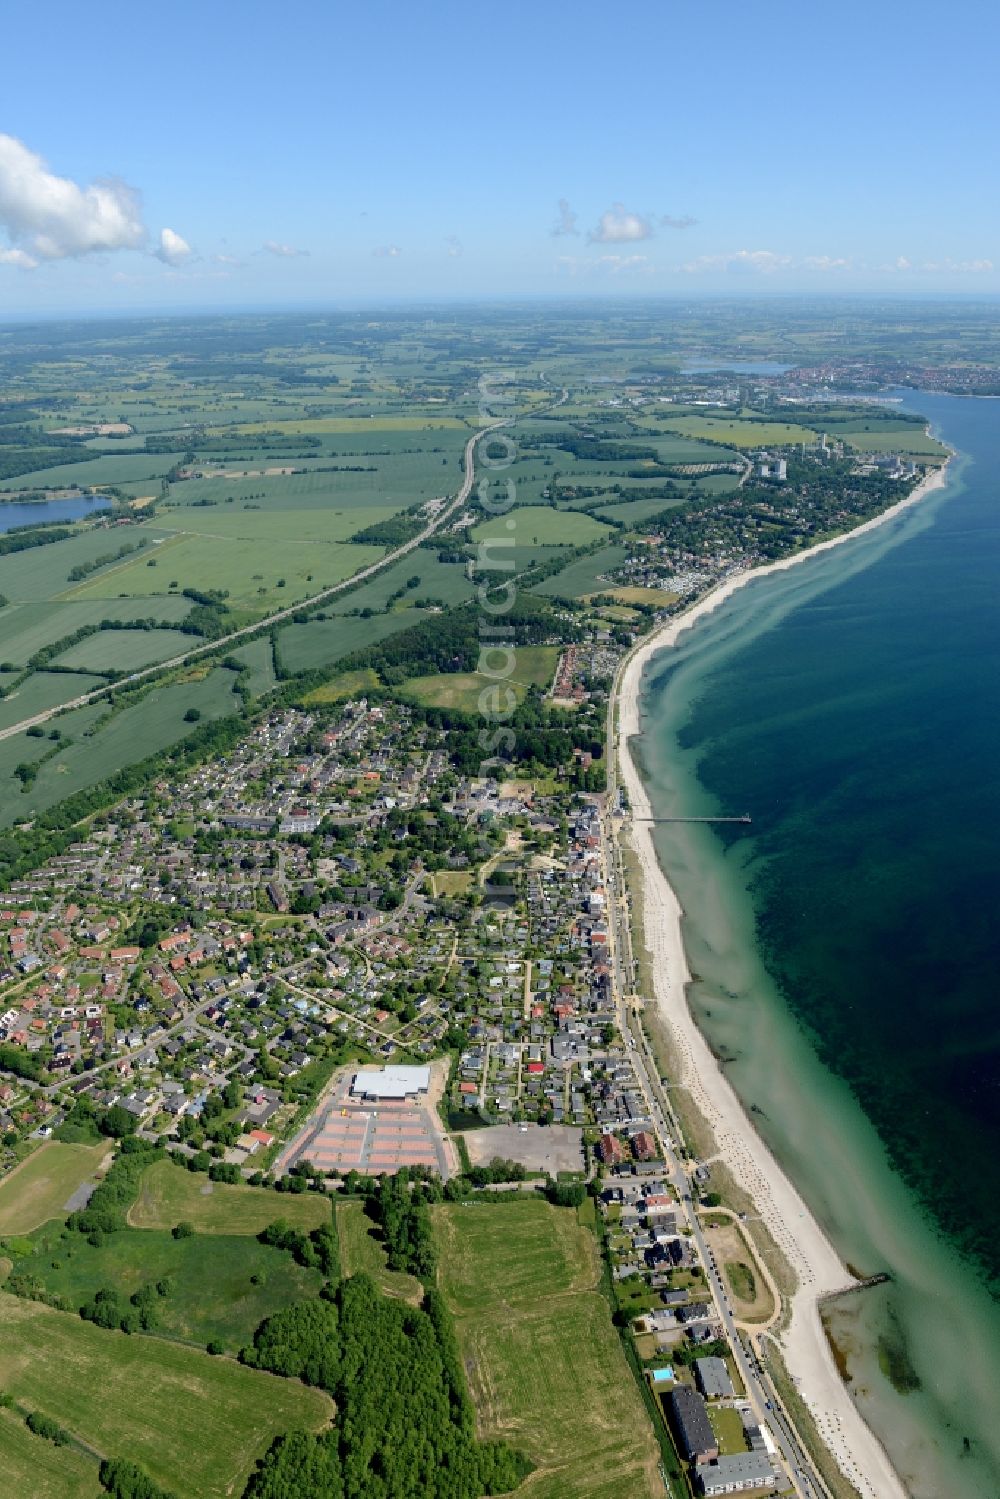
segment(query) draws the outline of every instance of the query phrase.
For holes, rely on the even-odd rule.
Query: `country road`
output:
[[[381,558],[336,584],[250,625],[242,627],[225,636],[197,646],[175,657],[132,673],[113,684],[109,684],[76,697],[0,730],[0,740],[4,740],[35,726],[39,726],[66,712],[100,700],[117,686],[131,685],[156,676],[210,653],[220,650],[318,605],[389,567],[419,546],[459,511],[469,497],[475,478],[475,449],[478,442],[489,432],[508,423],[512,418],[502,418],[486,425],[470,436],[464,451],[464,478],[459,491],[439,511],[418,534]]]

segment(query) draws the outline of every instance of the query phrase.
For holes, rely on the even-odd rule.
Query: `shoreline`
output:
[[[653,967],[653,996],[680,1058],[682,1083],[714,1136],[716,1151],[750,1198],[795,1275],[797,1289],[789,1300],[790,1318],[776,1339],[800,1395],[839,1468],[867,1499],[906,1499],[906,1491],[881,1442],[864,1420],[839,1372],[819,1313],[823,1300],[857,1283],[789,1177],[757,1131],[693,1017],[686,998],[691,977],[682,936],[682,907],[655,850],[653,824],[631,821],[631,844],[640,864],[644,937]],[[898,503],[855,528],[787,558],[732,575],[682,614],[665,622],[627,656],[614,691],[619,710],[613,752],[634,815],[653,816],[653,809],[629,745],[641,733],[640,710],[642,680],[651,658],[674,646],[682,633],[717,608],[748,582],[789,568],[886,523],[946,484],[952,455]]]

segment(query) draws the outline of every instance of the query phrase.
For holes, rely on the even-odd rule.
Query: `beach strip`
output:
[[[640,734],[641,681],[650,659],[677,644],[678,637],[750,581],[789,568],[888,522],[945,484],[947,464],[926,476],[903,500],[857,528],[780,561],[733,575],[680,615],[665,622],[625,658],[616,687],[618,714],[615,748],[619,776],[633,814],[630,836],[641,870],[644,939],[652,961],[655,1002],[671,1034],[683,1071],[674,1081],[685,1087],[714,1134],[716,1151],[741,1187],[751,1196],[770,1233],[791,1266],[797,1281],[788,1324],[779,1336],[785,1362],[801,1396],[843,1473],[867,1499],[906,1499],[906,1492],[881,1443],[864,1421],[839,1374],[820,1317],[820,1301],[855,1282],[805,1202],[758,1133],[688,1009],[686,987],[691,977],[682,940],[682,908],[656,855],[652,823],[635,820],[654,814],[629,745]]]

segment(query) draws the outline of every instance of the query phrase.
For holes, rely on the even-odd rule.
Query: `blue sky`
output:
[[[64,310],[277,306],[475,297],[850,292],[992,295],[1000,290],[1000,203],[996,191],[995,63],[1000,23],[987,4],[844,0],[835,7],[775,0],[561,5],[552,0],[437,3],[182,0],[158,8],[107,3],[96,9],[56,0],[44,7],[8,7],[3,32],[6,69],[0,105],[0,317]]]

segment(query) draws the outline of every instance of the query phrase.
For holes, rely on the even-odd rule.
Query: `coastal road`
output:
[[[478,442],[490,432],[508,424],[513,418],[503,418],[487,424],[470,436],[464,451],[464,478],[459,491],[442,505],[418,534],[373,563],[338,583],[250,625],[238,629],[227,635],[195,647],[175,657],[140,670],[120,680],[76,697],[0,730],[1,741],[35,726],[40,726],[64,712],[82,707],[106,697],[117,687],[134,685],[261,633],[303,611],[311,609],[384,570],[418,547],[458,513],[468,499],[475,481],[475,450]]]
[[[743,1381],[755,1420],[768,1426],[779,1444],[787,1477],[799,1499],[833,1499],[829,1489],[808,1456],[805,1446],[780,1402],[768,1372],[751,1346],[744,1342],[730,1306],[727,1291],[705,1238],[692,1199],[691,1180],[677,1153],[682,1136],[650,1044],[628,997],[634,995],[637,972],[632,943],[632,931],[621,841],[626,818],[616,815],[618,754],[628,750],[617,742],[616,707],[627,656],[617,670],[609,700],[607,731],[608,784],[600,821],[613,982],[618,1021],[645,1103],[663,1148],[670,1183],[677,1193],[683,1218],[697,1249],[716,1311]]]

